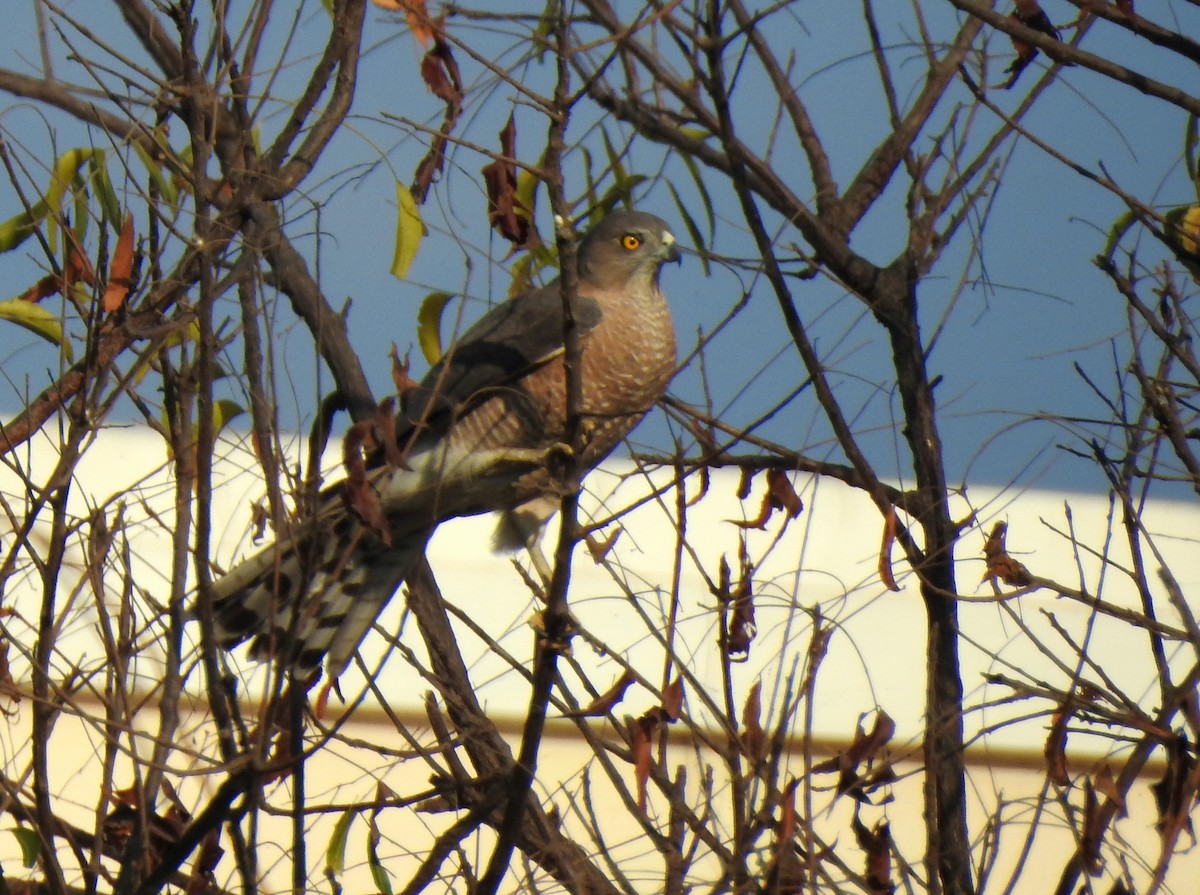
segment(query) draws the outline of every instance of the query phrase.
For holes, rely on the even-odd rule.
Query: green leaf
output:
[[[593,171],[594,164],[592,156],[587,147],[581,147],[586,185],[586,209],[596,208],[597,200],[596,184]]]
[[[377,823],[377,810],[370,815],[368,820],[369,826],[367,844],[367,862],[377,891],[385,895],[394,895],[388,871],[383,867],[378,858],[377,847],[381,837]]]
[[[418,207],[410,190],[402,182],[397,181],[398,214],[394,256],[390,272],[399,279],[405,279],[415,257],[425,230]]]
[[[536,232],[535,215],[537,191],[541,181],[538,177],[524,168],[518,170],[515,196],[517,203],[516,214],[520,217],[527,219],[532,231]]]
[[[108,174],[105,153],[101,150],[97,150],[95,155],[89,160],[89,175],[92,182],[105,219],[119,229],[124,217],[120,204]]]
[[[442,292],[430,293],[422,302],[418,314],[418,342],[424,356],[431,366],[441,359],[443,353],[441,335],[441,319],[445,306],[454,297],[452,293]]]
[[[12,322],[61,347],[70,360],[72,356],[70,345],[65,335],[61,320],[51,312],[37,304],[20,299],[10,299],[5,301],[0,301],[0,318]]]
[[[628,210],[633,210],[633,192],[637,187],[648,179],[643,175],[629,174],[622,160],[621,154],[617,152],[610,140],[606,130],[602,130],[602,136],[614,182],[597,203],[605,216],[620,202]]]
[[[612,185],[600,199],[598,206],[606,215],[614,208],[619,201],[629,206],[631,204],[633,191],[640,185],[646,181],[647,177],[641,174],[624,176]]]
[[[46,195],[46,202],[50,209],[56,212],[60,209],[68,187],[74,182],[81,166],[99,151],[92,149],[76,148],[63,153],[56,161],[51,177],[50,185]],[[50,215],[47,225],[47,241],[52,252],[57,252],[57,237],[58,223],[54,215]]]
[[[1193,181],[1197,191],[1197,197],[1200,198],[1200,163],[1197,158],[1197,144],[1200,137],[1200,124],[1197,116],[1194,114],[1189,116],[1185,132],[1184,156],[1189,176]]]
[[[1121,238],[1132,228],[1137,221],[1137,216],[1130,210],[1119,216],[1110,229],[1103,253],[1104,258],[1111,259]]]
[[[705,208],[710,238],[715,232],[715,214],[710,194],[706,187],[695,159],[691,155],[683,154],[678,156],[688,169],[695,184],[699,195]],[[708,245],[709,240],[705,240],[702,244]]]
[[[232,420],[242,415],[247,411],[235,401],[228,399],[218,399],[215,404],[213,410],[213,428],[214,436],[219,435],[228,425]]]
[[[326,872],[335,876],[343,872],[345,868],[345,854],[350,826],[357,815],[355,811],[347,809],[338,818],[326,850]]]
[[[549,48],[548,39],[552,32],[557,15],[557,6],[553,0],[548,1],[532,36],[532,44],[538,48],[535,59],[541,65]]]
[[[14,827],[10,829],[17,841],[21,851],[23,867],[30,869],[36,866],[41,853],[41,840],[35,830],[22,827]]]
[[[48,206],[45,200],[40,200],[28,210],[24,211],[0,224],[0,253],[10,251],[18,247],[35,232],[39,223],[48,214]]]
[[[89,195],[86,182],[82,176],[77,176],[73,181],[73,188],[72,192],[74,207],[71,223],[74,234],[74,241],[81,247],[86,239],[90,216],[88,210]],[[64,258],[70,257],[71,248],[70,244],[64,244]]]
[[[163,167],[153,160],[147,151],[137,142],[133,142],[132,146],[144,165],[149,177],[153,182],[160,196],[174,209],[178,209],[179,192],[178,188],[171,177],[164,173]]]
[[[678,210],[693,243],[699,251],[699,256],[705,276],[711,276],[710,264],[707,257],[707,253],[702,250],[706,243],[692,217],[672,183],[668,180],[666,184],[675,201]]]

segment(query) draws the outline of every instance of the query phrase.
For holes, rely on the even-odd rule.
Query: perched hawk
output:
[[[531,542],[561,500],[543,458],[567,438],[562,298],[558,280],[493,307],[458,339],[405,400],[397,421],[397,441],[406,461],[376,469],[369,476],[385,521],[369,524],[345,506],[345,484],[331,486],[314,521],[235,567],[213,585],[217,637],[226,648],[252,637],[255,658],[279,658],[299,679],[311,676],[323,659],[331,679],[343,671],[366,632],[423,551],[437,524],[451,517],[489,511],[502,512],[497,544],[508,548]],[[663,263],[681,259],[675,239],[661,218],[642,213],[612,213],[590,229],[577,246],[578,289],[571,311],[581,336],[582,438],[581,471],[598,465],[663,394],[676,365],[672,316],[657,283]],[[510,477],[496,475],[507,463],[515,470]]]

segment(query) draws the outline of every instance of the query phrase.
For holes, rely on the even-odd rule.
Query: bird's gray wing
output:
[[[493,307],[457,340],[421,381],[417,388],[404,397],[403,408],[404,423],[436,433],[454,417],[497,388],[517,382],[526,373],[563,352],[563,307],[558,279],[545,286],[523,293]],[[601,305],[593,298],[577,294],[573,302],[573,315],[580,335],[584,336],[598,325],[602,317]]]

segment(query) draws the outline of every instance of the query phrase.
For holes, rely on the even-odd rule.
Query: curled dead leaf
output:
[[[593,561],[598,565],[602,564],[623,532],[623,528],[617,526],[605,539],[598,539],[590,534],[585,536],[585,543]]]
[[[740,738],[743,755],[757,764],[766,758],[769,747],[769,741],[766,731],[761,725],[760,682],[756,681],[747,696],[742,713],[743,731]]]
[[[991,582],[995,590],[999,592],[995,579],[1014,587],[1026,587],[1032,585],[1032,578],[1027,568],[1007,553],[1006,545],[1007,523],[997,521],[983,547],[986,564],[986,570],[982,580]]]
[[[595,717],[608,714],[622,699],[627,689],[636,679],[631,671],[626,670],[618,680],[605,693],[598,696],[587,706],[581,709],[565,713],[565,717]]]
[[[888,590],[898,593],[900,589],[895,580],[892,569],[891,554],[896,534],[898,522],[897,515],[894,507],[889,505],[884,517],[884,529],[878,564],[878,571],[881,581]]]

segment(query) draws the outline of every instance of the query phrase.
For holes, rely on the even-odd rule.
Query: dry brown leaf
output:
[[[1184,829],[1191,831],[1190,808],[1197,798],[1193,778],[1197,763],[1186,736],[1181,733],[1171,739],[1167,745],[1167,761],[1162,778],[1151,786],[1158,813],[1156,828],[1166,842],[1172,840],[1177,832]]]
[[[463,96],[461,74],[448,43],[440,37],[436,37],[431,48],[422,59],[420,67],[422,77],[429,89],[447,104],[440,129],[434,137],[429,151],[417,166],[411,191],[417,204],[424,202],[435,179],[444,169],[449,134],[453,129],[461,111]]]
[[[774,506],[785,511],[789,519],[797,518],[804,509],[803,502],[786,473],[779,469],[770,469],[767,473],[768,492],[771,496]]]
[[[1067,787],[1070,782],[1067,766],[1065,751],[1067,739],[1067,724],[1071,714],[1062,706],[1052,717],[1052,723],[1044,747],[1044,756],[1046,760],[1048,778],[1055,784],[1061,787]]]
[[[741,742],[743,754],[756,764],[766,758],[769,745],[767,734],[760,722],[761,705],[760,700],[760,682],[756,681],[751,688],[744,704],[742,713],[743,731],[741,735]]]
[[[637,803],[639,811],[645,816],[647,801],[647,785],[651,769],[653,737],[661,722],[657,710],[652,710],[633,722],[632,738],[637,792]]]
[[[636,679],[631,671],[626,670],[610,689],[597,697],[587,706],[581,709],[565,713],[565,717],[595,717],[607,714],[621,701],[627,689]]]
[[[814,765],[813,773],[839,773],[836,791],[840,794],[847,794],[857,801],[872,802],[868,794],[875,789],[894,780],[895,774],[890,764],[879,753],[895,734],[895,723],[886,712],[878,709],[871,732],[865,732],[860,721],[856,726],[855,734],[847,750],[832,758]],[[869,767],[877,765],[870,773],[860,774],[859,766],[865,762]]]
[[[738,500],[743,501],[747,499],[750,495],[756,470],[747,467],[741,468],[736,496]]]
[[[347,509],[351,512],[386,545],[391,546],[391,535],[378,493],[368,479],[364,447],[373,436],[374,420],[366,419],[355,424],[347,432],[343,447],[343,464],[347,474],[342,490],[342,498]]]
[[[1097,875],[1102,867],[1101,849],[1105,824],[1103,815],[1099,810],[1099,802],[1090,781],[1084,777],[1084,810],[1078,847],[1081,860],[1089,875]]]
[[[538,241],[536,232],[532,227],[531,210],[524,207],[517,193],[517,169],[513,160],[516,156],[516,131],[514,115],[511,112],[499,135],[500,148],[498,156],[482,168],[488,200],[488,217],[490,225],[499,235],[511,243],[514,251],[537,247]]]
[[[887,589],[897,593],[900,589],[895,580],[892,569],[891,556],[892,547],[895,539],[898,522],[897,515],[894,507],[889,505],[888,509],[884,517],[884,529],[878,564],[878,571],[881,581]]]
[[[224,850],[220,847],[220,828],[214,828],[205,835],[201,842],[199,850],[191,870],[185,891],[186,895],[201,895],[212,890],[211,881],[211,875],[224,854]]]
[[[871,831],[861,822],[856,811],[852,821],[852,826],[858,845],[866,855],[865,879],[868,892],[890,895],[895,891],[891,878],[891,844],[889,826],[886,821],[879,821]]]
[[[411,363],[407,353],[403,358],[399,357],[397,346],[393,343],[391,348],[392,372],[392,377],[397,396],[402,402],[419,387],[419,383],[409,374]]]
[[[669,722],[674,722],[680,717],[684,695],[684,688],[682,676],[677,676],[675,680],[667,685],[662,694],[661,708],[665,719]]]
[[[792,843],[796,835],[796,817],[795,796],[798,780],[792,778],[786,786],[781,796],[781,811],[773,853],[765,875],[765,883],[761,891],[775,895],[803,895],[806,878],[803,865]]]
[[[623,532],[622,528],[618,526],[605,538],[601,540],[589,534],[585,536],[585,543],[594,562],[598,565],[603,562]]]
[[[37,304],[44,299],[57,294],[61,291],[62,278],[55,275],[48,275],[41,278],[18,297],[22,300]]]
[[[750,646],[756,634],[755,611],[749,576],[742,580],[734,597],[729,629],[728,652],[731,659],[735,661],[744,661],[748,659]]]
[[[133,285],[134,243],[133,217],[127,213],[111,257],[108,280],[102,301],[103,310],[107,313],[113,313],[123,305]]]
[[[1117,806],[1119,816],[1123,817],[1127,815],[1126,800],[1117,785],[1109,765],[1105,763],[1096,774],[1091,784],[1096,792],[1106,797]]]
[[[1007,523],[996,522],[983,548],[986,564],[986,570],[982,580],[992,582],[993,588],[997,590],[996,579],[1014,587],[1026,587],[1031,585],[1032,581],[1031,575],[1026,567],[1007,553],[1006,545]]]

